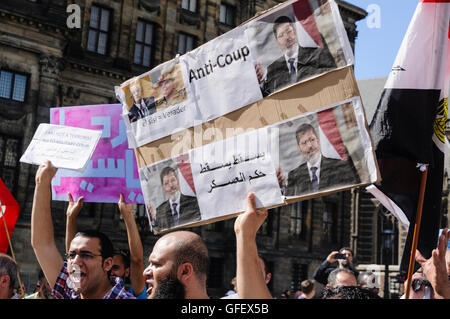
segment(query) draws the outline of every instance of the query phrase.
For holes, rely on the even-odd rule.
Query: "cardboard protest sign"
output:
[[[352,65],[354,61],[353,54],[336,4],[332,1],[324,1],[318,7],[315,0],[289,1],[262,15],[204,44],[196,49],[125,82],[119,87],[115,87],[116,95],[123,104],[123,114],[127,129],[127,136],[131,147],[135,148],[194,126],[220,117],[258,101],[271,94],[337,69]]]
[[[147,137],[151,142],[140,146],[128,130],[127,137],[138,146],[135,150],[144,199],[147,206],[149,219],[154,231],[158,233],[177,228],[204,224],[230,218],[243,211],[245,196],[251,191],[255,193],[259,207],[269,208],[376,182],[380,178],[373,147],[352,66],[353,56],[334,1],[324,1],[319,5],[314,1],[288,1],[267,11],[229,33],[214,40],[215,47],[232,49],[226,68],[232,69],[239,64],[245,74],[253,65],[253,80],[231,70],[232,78],[220,77],[220,69],[214,66],[219,56],[223,59],[228,55],[215,51],[208,43],[178,58],[179,64],[190,81],[186,87],[188,101],[195,101],[195,111],[190,115],[194,126],[167,127],[167,135],[154,140],[150,132]],[[216,87],[227,91],[234,78],[236,96],[222,97],[220,92],[208,91]],[[239,140],[250,140],[255,136],[259,136],[253,142],[237,146]],[[292,69],[284,53],[295,56]],[[198,52],[200,61],[207,60],[202,68],[194,58]],[[201,84],[205,77],[217,79],[211,83]],[[226,42],[237,38],[235,48]],[[191,197],[181,203],[182,194]],[[277,44],[277,35],[286,41]],[[240,99],[246,102],[226,104]],[[225,41],[220,46],[215,40]],[[122,98],[127,96],[126,89],[122,94]],[[279,34],[279,27],[286,28]]]
[[[74,198],[84,196],[84,202],[98,202],[117,203],[122,192],[127,202],[136,203],[144,203],[134,151],[128,147],[125,130],[125,125],[121,115],[121,104],[116,104],[99,105],[77,106],[50,109],[50,123],[101,131],[101,137],[84,171],[80,172],[62,169],[58,170],[52,182],[52,196],[53,200],[67,201],[67,193],[71,193]]]
[[[8,249],[9,244],[8,239],[8,234],[10,239],[16,224],[17,219],[19,215],[20,209],[19,205],[10,192],[1,179],[0,180],[0,253],[6,253]],[[7,234],[5,227],[5,222],[8,232]]]
[[[58,168],[64,168],[74,170],[81,172],[84,171],[91,156],[98,142],[101,135],[101,131],[90,130],[72,127],[42,123],[37,129],[30,144],[21,158],[20,162],[38,165],[44,164],[47,160],[51,161],[54,166]]]

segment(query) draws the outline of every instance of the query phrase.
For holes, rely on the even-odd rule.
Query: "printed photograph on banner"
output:
[[[116,88],[116,94],[123,105],[123,116],[126,125],[128,138],[132,147],[136,148],[152,141],[174,133],[184,128],[191,126],[196,114],[195,104],[190,101],[188,91],[185,84],[185,78],[183,69],[183,63],[178,63],[175,59],[161,65],[144,74],[130,79],[123,83],[120,88]]]
[[[140,180],[151,229],[157,233],[181,226],[191,224],[200,221],[202,218],[197,200],[196,190],[193,181],[192,173],[188,154],[184,154],[174,159],[170,159],[145,167],[139,169]]]
[[[246,133],[214,143],[208,144],[190,151],[192,172],[198,200],[203,219],[206,220],[237,213],[245,211],[246,205],[246,197],[251,192],[255,193],[256,207],[269,207],[282,204],[283,198],[277,181],[275,165],[269,152],[270,146],[266,129],[264,128]]]
[[[361,104],[354,100],[335,106],[326,108],[314,113],[310,113],[285,121],[270,128],[279,135],[279,153],[278,182],[285,196],[305,196],[356,185],[370,183],[377,180],[377,170],[370,139],[365,127]]]
[[[353,63],[353,58],[348,38],[342,36],[345,32],[339,13],[334,11],[338,8],[328,1],[308,0],[301,0],[277,9],[249,23],[246,32],[252,54],[254,66],[261,91],[264,97],[296,83],[304,81],[333,70]]]
[[[50,122],[54,124],[91,129],[101,130],[100,139],[83,173],[71,170],[59,169],[52,181],[52,200],[68,201],[68,192],[76,200],[83,195],[85,202],[118,203],[121,192],[128,203],[144,204],[140,183],[138,171],[134,150],[128,147],[124,121],[121,116],[122,104],[108,104],[104,105],[96,105],[76,106],[50,109]]]

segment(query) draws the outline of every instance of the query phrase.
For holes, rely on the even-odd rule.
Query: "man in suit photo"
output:
[[[291,84],[296,83],[306,78],[323,73],[336,67],[335,61],[324,41],[324,47],[309,48],[300,46],[298,42],[297,33],[294,24],[290,18],[286,16],[280,16],[273,22],[273,33],[277,45],[284,54],[279,59],[270,64],[267,68],[267,75],[265,78],[263,69],[260,63],[255,64],[255,69],[262,93],[264,97]]]
[[[169,199],[160,204],[156,209],[156,216],[154,215],[153,210],[150,204],[147,207],[151,220],[154,221],[153,227],[158,231],[201,220],[201,216],[200,211],[196,197],[185,195],[180,192],[179,181],[177,174],[174,168],[167,166],[161,172],[160,176],[162,187],[164,192],[169,198]]]
[[[313,126],[307,123],[299,125],[296,131],[297,147],[300,153],[306,160],[306,161],[288,173],[288,183],[285,192],[285,196],[293,196],[316,192],[342,185],[358,184],[360,181],[358,174],[350,158],[347,161],[338,159],[328,158],[322,155],[321,147],[319,138]],[[280,187],[284,187],[284,181],[280,170],[278,176]]]
[[[146,98],[143,97],[143,91],[141,86],[137,80],[130,85],[130,92],[133,97],[134,101],[133,105],[130,109],[128,115],[130,123],[134,122],[151,114],[155,113],[156,109],[156,105],[153,96]]]

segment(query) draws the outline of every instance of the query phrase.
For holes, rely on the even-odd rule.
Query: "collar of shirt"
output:
[[[307,162],[308,171],[310,176],[310,180],[312,180],[312,176],[311,167],[317,167],[316,174],[318,182],[319,184],[320,182],[320,172],[321,166],[320,168],[321,160],[322,155],[320,154],[319,158],[318,158],[317,162],[313,163]]]

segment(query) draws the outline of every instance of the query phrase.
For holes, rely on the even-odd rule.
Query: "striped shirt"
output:
[[[79,293],[75,292],[73,283],[69,276],[67,269],[67,262],[64,262],[63,268],[58,276],[54,287],[52,292],[56,297],[58,299],[80,299],[81,297]],[[113,287],[106,293],[103,299],[136,299],[133,295],[126,291],[121,278],[112,276],[110,277],[110,281]]]

